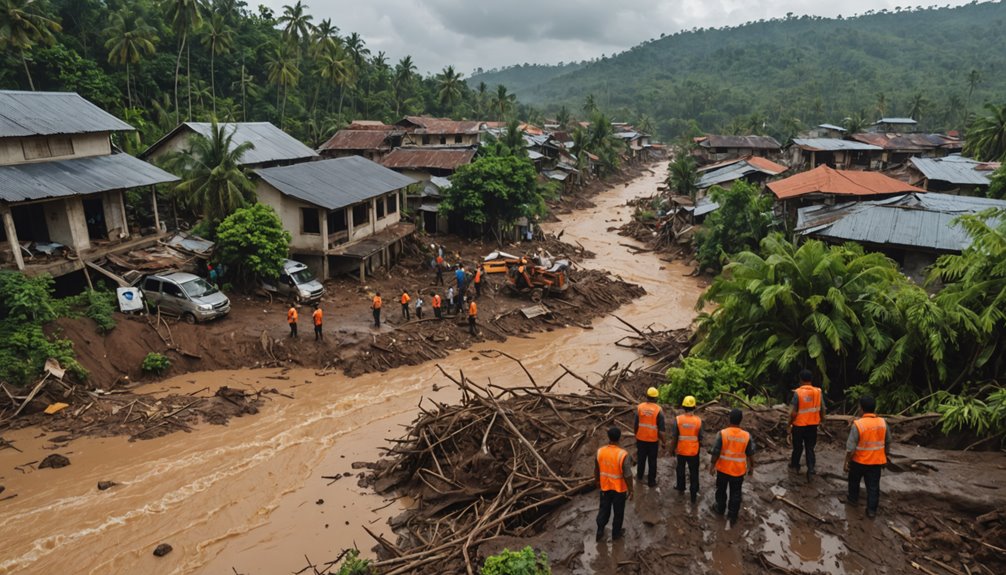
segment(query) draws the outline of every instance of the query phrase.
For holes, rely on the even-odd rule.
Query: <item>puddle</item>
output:
[[[865,573],[863,566],[845,561],[848,554],[844,544],[837,536],[822,532],[812,527],[793,529],[788,517],[784,511],[772,511],[767,515],[762,526],[765,541],[763,547],[765,558],[775,565],[800,572],[813,573],[823,573],[839,575],[847,573]]]

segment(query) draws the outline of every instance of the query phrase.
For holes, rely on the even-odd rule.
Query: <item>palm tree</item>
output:
[[[352,65],[351,61],[345,54],[341,48],[337,48],[321,56],[319,64],[320,68],[319,72],[321,77],[331,83],[333,88],[338,87],[340,92],[338,114],[342,114],[342,106],[345,87],[349,82],[352,77]]]
[[[393,86],[395,94],[395,114],[396,118],[400,115],[401,105],[404,101],[408,99],[417,68],[410,56],[406,56],[400,60],[395,67],[393,81]]]
[[[462,74],[455,71],[454,66],[447,66],[437,77],[437,100],[440,104],[446,110],[453,107],[456,102],[461,99],[462,93]]]
[[[304,11],[307,7],[303,3],[299,0],[293,6],[283,5],[283,14],[277,19],[277,23],[283,25],[283,34],[285,39],[295,46],[299,48],[304,41],[310,38],[313,28],[311,21],[314,17]]]
[[[165,15],[178,39],[178,51],[175,70],[174,89],[176,116],[176,123],[179,122],[180,106],[178,96],[178,86],[180,67],[180,62],[183,50],[188,48],[187,65],[187,78],[191,80],[190,74],[191,50],[188,41],[189,34],[199,27],[202,21],[202,4],[197,0],[164,0]],[[188,118],[191,118],[192,108],[191,89],[188,94]]]
[[[570,124],[571,120],[571,116],[569,111],[564,104],[559,110],[556,115],[556,121],[561,129],[565,129]]]
[[[981,161],[1006,161],[1006,104],[996,105],[989,103],[984,106],[987,111],[988,115],[976,117],[969,129],[963,150],[965,154]]]
[[[285,122],[285,108],[289,87],[296,85],[299,80],[301,72],[297,64],[296,54],[290,44],[284,43],[277,43],[267,57],[266,68],[269,82],[277,86],[277,99],[281,98],[280,109],[280,126],[283,127]]]
[[[131,10],[123,8],[112,15],[108,39],[105,43],[105,47],[109,50],[108,59],[110,63],[125,65],[128,108],[133,109],[132,91],[130,84],[130,64],[139,62],[144,54],[153,54],[155,50],[155,43],[157,39],[154,28],[146,24],[142,17],[138,17]]]
[[[344,45],[352,60],[353,66],[352,76],[354,80],[364,73],[364,63],[371,52],[365,45],[364,41],[358,33],[353,32],[344,39]],[[357,100],[354,96],[353,101],[353,108],[354,112],[358,112]]]
[[[586,96],[582,109],[582,110],[588,117],[594,114],[598,109],[595,97],[592,93]]]
[[[508,149],[511,155],[527,156],[526,148],[524,138],[524,132],[521,128],[521,124],[518,119],[514,118],[508,121],[500,143]]]
[[[255,77],[248,73],[245,63],[242,61],[239,78],[232,85],[232,89],[236,87],[241,93],[241,107],[242,121],[246,121],[247,115],[247,98],[248,94],[257,92],[258,85],[255,80]]]
[[[925,111],[929,106],[929,102],[921,92],[914,94],[909,103],[909,117],[921,123],[921,121]]]
[[[857,113],[843,119],[843,126],[846,130],[846,133],[850,135],[863,132],[868,127],[868,122],[865,118],[862,113]]]
[[[58,23],[42,15],[35,0],[0,0],[0,46],[4,51],[11,50],[17,50],[24,68],[31,91],[35,90],[33,80],[28,67],[27,53],[36,43],[49,44],[54,42],[54,32],[58,32],[62,29]]]
[[[878,92],[876,96],[875,110],[878,119],[885,117],[887,112],[887,102],[886,95],[882,92]]]
[[[212,111],[215,118],[216,116],[215,68],[215,55],[228,53],[233,45],[234,35],[233,31],[227,23],[223,14],[213,13],[205,23],[202,39],[202,45],[210,51]]]
[[[507,88],[502,84],[497,86],[496,94],[492,98],[492,107],[493,111],[497,112],[497,121],[502,121],[513,109],[516,102],[516,95],[508,92]]]
[[[190,138],[188,149],[180,153],[174,161],[183,164],[183,181],[175,188],[187,205],[196,210],[207,220],[213,230],[225,218],[236,210],[249,204],[254,196],[255,186],[240,167],[241,157],[255,146],[250,141],[235,145],[233,141],[234,128],[230,132],[213,120],[210,137],[195,135]]]
[[[696,165],[691,155],[684,151],[680,151],[675,158],[670,164],[668,177],[666,182],[670,189],[677,191],[680,195],[687,195],[694,203],[696,199],[696,195],[698,191],[698,181],[699,179]]]
[[[489,99],[488,87],[484,81],[480,81],[476,93],[476,104],[479,117],[484,119],[488,114]]]
[[[982,83],[983,79],[983,76],[980,70],[972,69],[969,73],[966,80],[968,87],[967,100],[965,106],[965,112],[964,121],[967,125],[971,112],[972,96],[978,85]]]

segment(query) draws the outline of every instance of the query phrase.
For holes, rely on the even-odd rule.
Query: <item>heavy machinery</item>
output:
[[[566,271],[569,267],[569,260],[557,260],[552,266],[547,268],[530,263],[519,263],[511,267],[507,277],[507,285],[510,290],[521,295],[528,295],[533,302],[538,303],[545,295],[561,297],[571,286]]]

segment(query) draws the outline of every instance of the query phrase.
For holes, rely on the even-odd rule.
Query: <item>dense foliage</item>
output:
[[[441,203],[441,210],[464,219],[467,223],[477,225],[471,231],[481,231],[487,224],[498,239],[502,237],[502,232],[512,225],[519,217],[532,215],[533,211],[541,202],[536,179],[536,173],[533,163],[523,154],[512,154],[489,153],[476,158],[472,163],[460,167],[451,177],[452,186],[446,190]]]
[[[762,194],[758,187],[743,180],[736,180],[729,189],[716,186],[709,191],[710,200],[719,204],[719,208],[708,215],[696,240],[697,258],[703,269],[720,270],[724,257],[743,250],[754,249],[769,232],[773,223],[772,208],[772,200],[770,196]]]
[[[724,394],[732,394],[742,398],[750,403],[759,397],[755,394],[749,397],[746,382],[746,374],[744,368],[732,360],[709,360],[696,356],[684,358],[680,367],[673,367],[667,370],[667,384],[660,386],[658,401],[663,404],[676,406],[680,405],[685,396],[694,396],[699,403],[718,400],[731,404],[731,398]]]
[[[150,352],[145,357],[141,364],[141,368],[144,373],[148,373],[156,375],[160,375],[167,371],[171,365],[170,359],[164,355],[156,352]]]
[[[967,114],[976,113],[986,101],[1001,103],[1006,89],[1006,75],[1001,73],[1006,59],[1006,3],[976,3],[957,8],[941,7],[887,10],[837,19],[788,15],[784,18],[757,21],[735,27],[693,29],[641,43],[630,50],[582,66],[553,69],[542,66],[519,67],[473,76],[472,83],[504,84],[523,100],[552,114],[563,105],[576,110],[590,93],[598,106],[622,121],[638,121],[644,114],[657,119],[658,133],[667,139],[687,133],[692,119],[704,131],[766,133],[787,139],[800,129],[826,122],[837,123],[858,114],[872,122],[882,116],[914,116],[924,129],[964,129]]]
[[[282,268],[283,259],[287,258],[291,236],[284,228],[278,215],[272,208],[263,204],[257,203],[248,207],[238,209],[222,221],[217,229],[216,255],[222,263],[226,265],[240,282],[250,282],[260,278],[277,278]]]
[[[498,554],[487,557],[483,566],[480,570],[480,575],[550,575],[551,571],[547,556],[544,552],[537,553],[529,545],[519,551],[512,551],[505,549]]]

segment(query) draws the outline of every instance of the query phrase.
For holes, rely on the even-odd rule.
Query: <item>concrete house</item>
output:
[[[402,128],[385,124],[379,121],[355,121],[347,127],[337,132],[318,149],[319,153],[326,158],[335,158],[356,155],[361,156],[378,163],[393,149],[402,145],[404,132]]]
[[[910,182],[929,191],[942,192],[966,195],[983,195],[991,183],[991,175],[1002,165],[997,162],[981,162],[955,154],[944,158],[922,158],[914,157],[910,159],[908,173]]]
[[[826,165],[836,169],[879,169],[885,149],[880,146],[858,141],[834,138],[795,138],[789,150],[790,157],[789,161],[791,166],[799,168],[805,167],[812,169],[820,165]]]
[[[698,145],[694,153],[701,164],[718,162],[729,159],[750,156],[755,156],[773,158],[781,152],[781,146],[778,141],[769,136],[753,136],[707,135],[693,139]]]
[[[247,169],[252,169],[288,165],[318,159],[318,154],[295,138],[269,122],[240,122],[238,123],[218,123],[229,134],[233,132],[232,145],[237,146],[245,142],[253,143],[254,148],[245,153],[239,165]],[[188,149],[190,139],[195,133],[210,138],[213,124],[205,122],[185,122],[178,126],[144,151],[139,157],[146,160],[158,160],[171,153]]]
[[[477,146],[480,141],[480,134],[483,128],[483,122],[466,120],[462,121],[421,116],[407,116],[395,124],[404,132],[403,140],[401,145],[407,147],[466,147]]]
[[[415,231],[415,226],[399,221],[406,188],[417,181],[359,156],[354,156],[287,166],[259,169],[254,171],[257,181],[256,193],[259,201],[275,209],[292,238],[290,249],[292,255],[306,264],[320,277],[326,278],[342,273],[357,272],[362,283],[375,268],[391,266],[401,252],[402,240]]]
[[[149,188],[153,214],[154,242],[161,231],[153,185],[177,181],[175,176],[127,154],[114,153],[110,138],[113,133],[134,131],[133,127],[73,93],[0,91],[0,219],[0,266],[34,275],[45,273],[57,277],[85,269],[87,262],[113,252],[134,247],[145,240],[132,231],[127,219],[124,192],[136,188]]]

